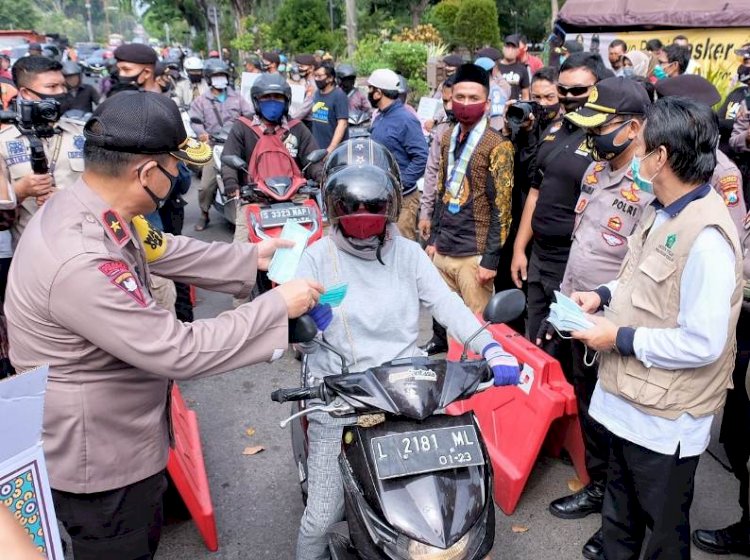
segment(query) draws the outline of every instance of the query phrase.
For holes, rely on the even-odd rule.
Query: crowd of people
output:
[[[364,368],[416,353],[420,303],[434,315],[432,337],[420,350],[430,355],[447,351],[447,332],[463,341],[477,328],[476,318],[495,292],[517,286],[527,293],[527,315],[512,326],[560,361],[575,392],[591,482],[578,492],[551,502],[549,512],[565,520],[601,513],[602,525],[581,550],[585,559],[689,559],[691,543],[708,552],[750,555],[750,404],[745,386],[750,354],[750,316],[744,302],[750,266],[745,185],[750,181],[750,109],[746,102],[750,75],[750,44],[741,47],[735,86],[725,99],[700,73],[683,36],[666,46],[653,39],[644,51],[631,51],[618,39],[609,44],[607,63],[575,42],[564,43],[556,68],[529,54],[524,36],[509,35],[502,50],[486,47],[472,61],[455,54],[444,57],[445,78],[433,94],[442,101],[433,118],[421,123],[406,99],[409,84],[392,69],[380,68],[358,81],[355,69],[318,53],[287,58],[269,51],[247,59],[244,71],[258,73],[247,100],[236,90],[238,75],[229,53],[164,61],[147,45],[126,44],[115,50],[112,71],[100,89],[84,83],[80,66],[35,54],[19,59],[11,70],[19,119],[0,128],[0,281],[11,346],[5,372],[51,364],[44,423],[44,445],[57,514],[72,539],[74,558],[151,558],[158,546],[170,429],[167,411],[171,380],[211,375],[279,357],[287,345],[287,320],[308,313],[356,366]],[[213,166],[211,144],[226,131],[225,153],[250,163],[263,135],[273,135],[300,170],[315,149],[325,149],[329,157],[305,171],[322,185],[330,226],[329,235],[306,250],[296,278],[248,302],[249,290],[282,240],[248,244],[247,225],[238,205],[235,244],[206,244],[183,235],[184,197],[200,168],[198,232],[208,227],[220,173],[226,197],[235,198],[252,177],[236,168]],[[310,494],[299,532],[297,560],[327,559],[326,531],[344,514],[336,457],[344,424],[322,414],[310,417]],[[691,530],[689,515],[697,463],[709,442],[712,422],[723,409],[721,437],[740,488],[741,519],[728,527]],[[189,284],[233,294],[236,308],[213,319],[192,323]],[[473,349],[488,361],[498,386],[519,383],[518,361],[488,336],[474,340]],[[559,291],[588,313],[590,329],[561,333],[548,318]],[[317,302],[326,285],[348,281],[347,306],[334,310]],[[372,115],[368,138],[349,138],[349,116],[353,113]],[[311,358],[319,377],[339,372],[323,352]],[[43,102],[57,107],[57,117],[42,119],[33,111]],[[292,108],[291,85],[305,87],[304,102]],[[186,131],[180,109],[188,112],[195,138]],[[525,116],[511,119],[513,105]]]

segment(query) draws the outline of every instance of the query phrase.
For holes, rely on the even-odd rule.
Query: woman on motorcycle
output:
[[[325,173],[326,202],[331,228],[329,235],[306,249],[297,271],[297,277],[313,278],[326,286],[342,283],[349,284],[346,297],[337,309],[319,305],[311,313],[329,343],[344,353],[352,371],[361,371],[394,359],[423,355],[416,344],[419,331],[420,308],[424,306],[459,341],[464,342],[482,326],[456,293],[449,289],[419,244],[400,236],[395,223],[399,215],[401,188],[397,164],[388,150],[369,139],[353,139],[339,146],[328,158]],[[342,427],[352,421],[318,412],[309,414],[308,501],[302,518],[297,547],[297,560],[321,560],[329,558],[326,533],[330,526],[344,518],[344,493],[337,460],[341,447]],[[495,375],[495,385],[517,384],[519,380],[518,362],[485,331],[471,342],[471,349],[486,358]],[[319,384],[320,378],[341,372],[340,358],[321,348],[308,356],[309,384]]]

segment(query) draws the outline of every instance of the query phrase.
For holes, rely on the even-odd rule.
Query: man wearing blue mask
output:
[[[251,89],[251,96],[256,116],[250,121],[242,118],[234,124],[226,141],[223,154],[227,156],[238,156],[247,163],[251,161],[259,137],[248,124],[258,125],[269,134],[282,129],[281,141],[300,169],[305,167],[308,155],[319,147],[311,132],[301,121],[287,118],[291,101],[291,88],[281,74],[263,74],[254,83]],[[230,197],[238,197],[240,187],[252,180],[243,173],[224,165],[221,170],[225,193]],[[241,243],[248,243],[248,229],[242,205],[237,205],[237,215],[234,240]],[[323,168],[320,164],[309,165],[306,172],[307,176],[319,180]],[[235,304],[242,303],[236,299]]]
[[[586,132],[586,140],[594,158],[583,177],[580,196],[576,205],[572,244],[560,291],[567,296],[574,292],[589,291],[615,278],[627,251],[627,238],[635,229],[646,206],[654,199],[652,194],[641,190],[636,186],[631,168],[643,148],[638,138],[650,101],[644,87],[628,78],[615,77],[602,80],[592,89],[584,106],[577,111],[566,114],[565,118]],[[576,340],[571,343],[571,367],[568,377],[575,391],[586,453],[586,465],[591,482],[580,491],[552,502],[549,509],[553,515],[566,519],[578,519],[602,510],[609,455],[609,432],[589,416],[588,409],[597,378],[597,365],[587,365],[585,346]],[[602,558],[601,531],[597,532],[583,548],[583,556],[593,560]],[[553,334],[546,322],[538,335],[539,339]]]
[[[735,330],[742,305],[743,269],[742,245],[724,200],[709,183],[717,161],[716,148],[719,138],[718,118],[709,107],[681,97],[659,99],[649,110],[642,134],[644,155],[633,168],[634,181],[643,191],[652,189],[656,199],[646,210],[628,242],[628,251],[616,280],[588,292],[574,292],[570,297],[590,314],[604,308],[605,316],[587,315],[594,327],[571,335],[599,354],[598,380],[589,408],[591,416],[611,432],[607,483],[602,510],[603,555],[609,560],[640,559],[690,559],[690,509],[699,457],[709,445],[713,420],[724,406],[735,359]]]
[[[251,116],[254,108],[237,92],[230,85],[230,70],[226,63],[218,60],[210,60],[203,72],[210,89],[193,101],[190,108],[190,117],[201,123],[193,122],[193,128],[201,142],[211,143],[212,135],[217,135],[223,128],[235,122],[242,116]],[[199,189],[199,205],[202,213],[201,217],[195,227],[195,231],[203,231],[209,223],[209,212],[218,187],[216,166],[210,165],[204,168]]]

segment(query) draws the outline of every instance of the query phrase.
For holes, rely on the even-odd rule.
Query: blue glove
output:
[[[518,385],[520,379],[520,370],[518,362],[514,356],[504,351],[500,344],[493,342],[485,347],[482,354],[492,371],[494,376],[494,386]]]
[[[331,305],[327,304],[322,304],[318,303],[312,310],[307,313],[314,321],[319,331],[324,331],[329,326],[333,319],[333,314]]]

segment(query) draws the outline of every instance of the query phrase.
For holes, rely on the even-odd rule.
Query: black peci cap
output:
[[[721,95],[713,84],[701,76],[688,74],[683,74],[658,81],[655,87],[658,97],[668,97],[679,96],[686,97],[694,101],[705,105],[712,106],[721,101]]]
[[[158,59],[155,50],[147,45],[136,43],[124,44],[116,48],[114,52],[114,58],[118,61],[127,62],[135,64],[150,65],[155,65]]]
[[[310,54],[302,54],[295,57],[295,62],[302,65],[307,66],[312,66],[316,64],[316,60],[314,56]]]
[[[463,58],[458,55],[447,55],[442,60],[445,65],[453,67],[457,67],[463,64],[464,62]]]
[[[460,66],[457,70],[455,76],[454,85],[463,82],[472,82],[477,83],[489,89],[489,73],[481,67],[473,63],[468,63]]]
[[[109,150],[134,154],[170,154],[184,162],[200,166],[212,162],[212,151],[209,145],[188,137],[186,133],[177,105],[167,96],[151,92],[126,91],[108,99],[98,106],[85,126],[84,133],[87,143]]]
[[[600,81],[592,89],[584,106],[577,111],[566,114],[565,118],[581,128],[593,128],[598,127],[612,120],[616,115],[645,115],[651,103],[644,87],[634,80],[622,77],[612,77]]]
[[[489,58],[494,61],[496,61],[502,58],[502,52],[497,49],[493,47],[487,47],[479,50],[476,54],[477,58],[485,57]]]

